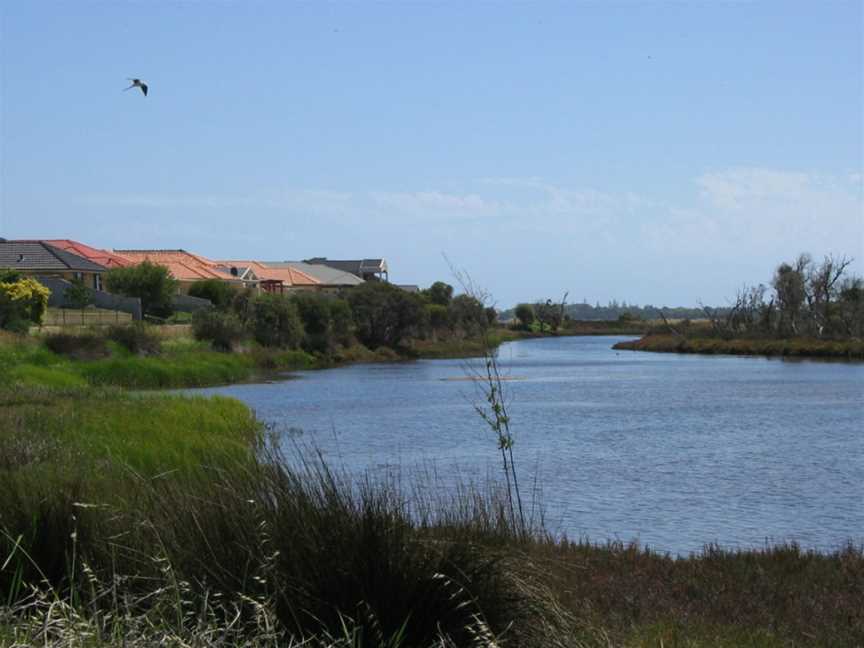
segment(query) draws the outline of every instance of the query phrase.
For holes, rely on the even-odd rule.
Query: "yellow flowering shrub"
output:
[[[47,307],[50,290],[34,279],[27,277],[23,277],[13,281],[0,281],[0,329],[26,330],[30,323],[40,324]]]

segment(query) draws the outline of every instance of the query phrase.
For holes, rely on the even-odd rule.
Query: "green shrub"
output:
[[[128,325],[114,325],[108,328],[107,338],[119,344],[132,353],[139,355],[156,355],[160,353],[161,349],[161,340],[146,324],[139,322]]]
[[[298,348],[303,338],[304,332],[302,323],[297,312],[297,308],[288,298],[281,295],[263,294],[254,298],[251,302],[251,327],[255,340],[260,344],[267,347]]]
[[[106,273],[105,278],[106,287],[111,292],[141,299],[142,309],[145,314],[161,317],[169,317],[173,311],[173,298],[177,288],[177,281],[171,277],[169,270],[166,267],[147,261],[133,266],[113,269]]]
[[[201,281],[197,281],[190,287],[188,292],[189,296],[209,300],[216,309],[223,310],[228,309],[238,291],[235,287],[225,281],[218,279],[208,279]]]
[[[193,317],[192,328],[195,339],[210,342],[213,348],[222,351],[231,351],[245,336],[243,324],[237,316],[232,313],[227,313],[216,311],[203,310],[195,313]]]
[[[59,355],[63,355],[78,360],[89,360],[107,357],[110,353],[105,338],[92,333],[78,334],[70,334],[60,333],[47,336],[44,341],[46,348]]]
[[[428,325],[427,315],[422,298],[390,284],[381,282],[367,282],[348,291],[347,298],[353,315],[356,336],[364,344],[373,349],[383,346],[397,347],[406,338],[424,329]]]

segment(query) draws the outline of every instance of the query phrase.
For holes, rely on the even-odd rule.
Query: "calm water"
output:
[[[507,381],[517,461],[524,488],[535,479],[542,486],[547,528],[592,540],[637,540],[656,549],[685,554],[713,541],[727,547],[748,547],[793,540],[808,548],[833,549],[848,540],[864,544],[864,364],[793,362],[755,358],[616,352],[609,347],[621,337],[522,340],[502,347],[501,363],[513,380]],[[329,461],[353,470],[399,466],[403,469],[432,463],[444,481],[499,472],[495,442],[473,410],[475,386],[466,380],[463,360],[434,360],[392,365],[366,365],[296,374],[297,379],[271,384],[231,386],[197,391],[232,395],[246,402],[287,437],[319,446]]]

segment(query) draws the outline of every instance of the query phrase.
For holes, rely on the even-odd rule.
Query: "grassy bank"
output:
[[[222,445],[233,448],[249,435],[248,420],[223,401],[234,421],[220,428],[193,399],[167,399],[160,420],[182,420],[195,410],[204,450],[167,456],[159,446],[175,443],[167,438],[156,444],[109,444],[110,450],[87,441],[93,430],[67,438],[59,429],[42,437],[65,448],[0,467],[11,488],[0,492],[0,644],[81,645],[146,645],[157,641],[175,645],[279,645],[404,647],[423,646],[733,646],[856,645],[864,635],[864,553],[851,547],[829,554],[808,553],[791,546],[741,552],[712,550],[682,560],[619,544],[601,546],[552,539],[539,528],[528,534],[515,533],[506,522],[506,506],[494,495],[467,491],[448,499],[430,489],[403,490],[392,480],[347,481],[316,461],[300,463],[269,454],[225,460]],[[61,460],[77,478],[30,495],[27,489]],[[162,457],[154,465],[142,460],[142,451]],[[94,461],[104,476],[91,484]],[[126,430],[130,420],[115,421]],[[33,596],[27,582],[39,586]],[[183,470],[165,471],[173,463]]]
[[[637,340],[621,342],[615,345],[615,349],[644,351],[712,354],[755,355],[787,357],[813,357],[864,360],[864,342],[853,340],[822,340],[807,338],[777,339],[725,339],[713,337],[687,337],[664,334],[651,334]]]
[[[209,350],[206,345],[185,338],[171,339],[159,343],[158,353],[147,355],[134,354],[118,344],[89,335],[98,342],[83,350],[75,348],[68,353],[56,353],[47,348],[43,339],[6,335],[0,337],[0,387],[49,387],[59,389],[111,386],[133,389],[158,389],[209,386],[244,381],[276,371],[313,368],[319,363],[318,359],[301,351],[277,350],[252,347],[243,353],[224,353]]]

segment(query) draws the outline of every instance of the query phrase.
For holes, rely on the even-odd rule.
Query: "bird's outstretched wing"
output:
[[[141,83],[140,86],[141,89],[145,97],[147,96],[148,90],[148,86],[145,84]]]
[[[130,89],[135,87],[135,85],[133,84],[128,87],[124,89],[124,91],[128,91]]]

